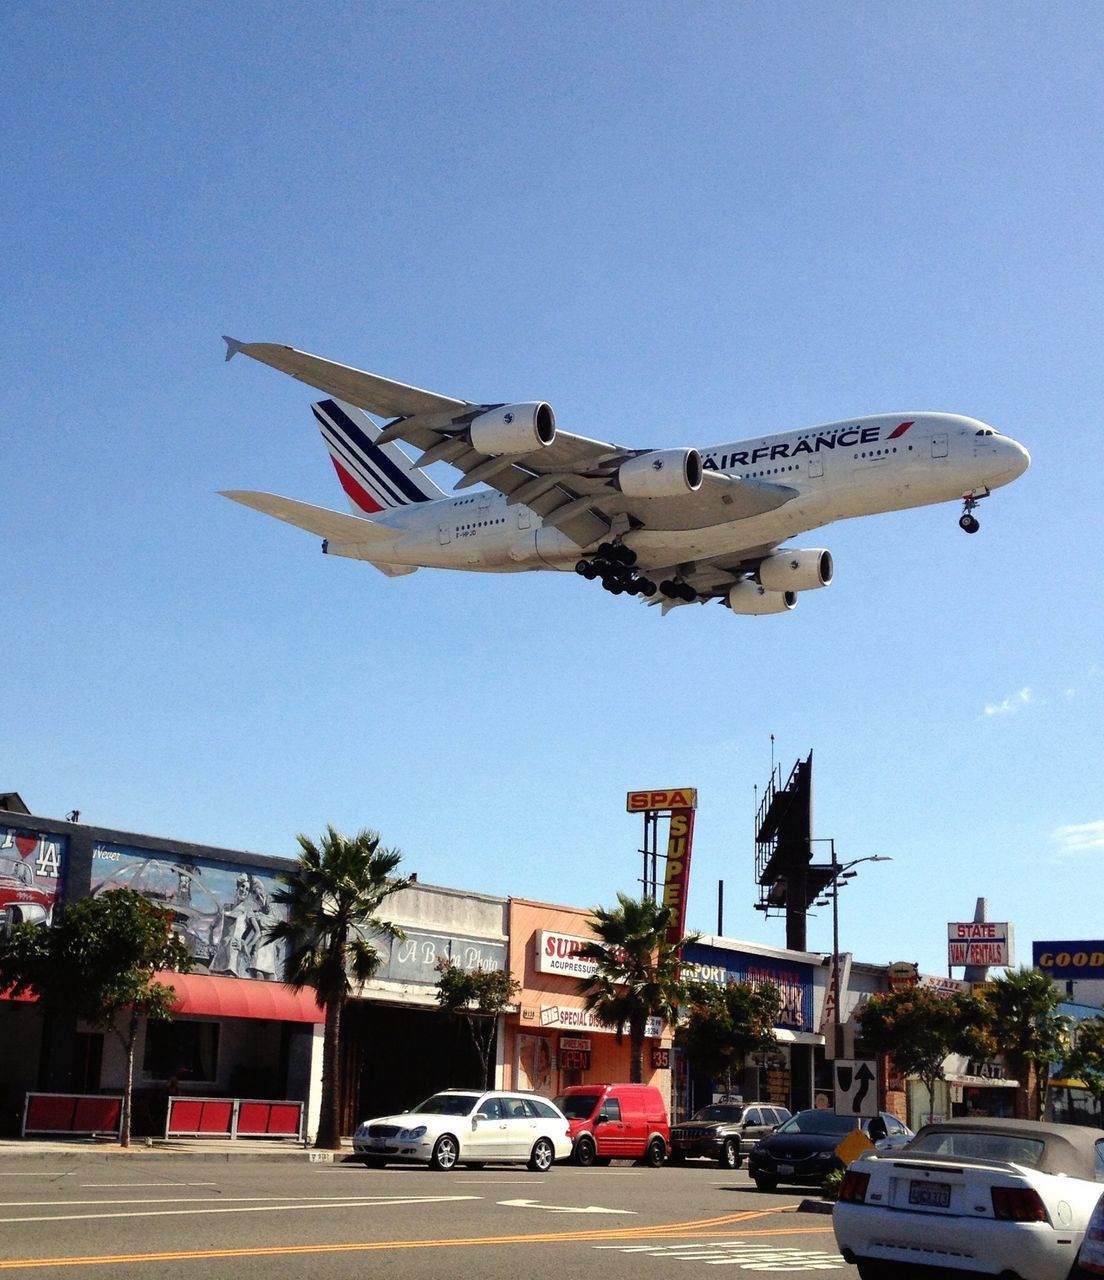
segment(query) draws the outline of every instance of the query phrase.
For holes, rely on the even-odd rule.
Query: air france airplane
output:
[[[741,616],[793,610],[800,592],[824,587],[833,580],[833,559],[828,549],[782,546],[784,541],[837,520],[950,501],[963,502],[959,525],[969,534],[979,530],[974,511],[981,499],[1023,474],[1031,462],[1025,447],[976,419],[947,413],[881,414],[710,447],[635,449],[559,431],[552,408],[545,402],[479,404],[428,392],[280,345],[227,339],[227,360],[240,353],[292,376],[330,397],[311,406],[353,514],[346,514],[267,493],[228,490],[224,496],[319,536],[324,553],[366,561],[389,576],[405,575],[423,567],[488,572],[571,569],[614,594],[632,594],[669,608],[716,599]],[[439,488],[423,469],[437,462],[447,462],[463,473],[451,495]],[[422,452],[412,460],[395,442],[400,439]]]

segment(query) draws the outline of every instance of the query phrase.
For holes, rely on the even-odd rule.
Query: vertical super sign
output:
[[[682,937],[685,929],[686,907],[694,818],[694,808],[671,810],[664,884],[663,905],[671,908],[673,913],[672,922],[668,930],[668,941],[675,942]]]

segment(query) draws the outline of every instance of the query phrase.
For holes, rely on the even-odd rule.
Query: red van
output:
[[[555,1104],[567,1117],[573,1145],[572,1160],[579,1165],[608,1164],[611,1158],[642,1159],[653,1168],[662,1165],[670,1148],[670,1132],[667,1111],[660,1091],[654,1086],[638,1084],[584,1084],[569,1087],[555,1099]]]

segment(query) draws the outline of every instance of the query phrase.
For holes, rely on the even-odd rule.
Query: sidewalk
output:
[[[0,1168],[19,1162],[104,1162],[109,1160],[226,1162],[249,1161],[297,1161],[303,1163],[340,1163],[352,1154],[351,1145],[346,1144],[343,1150],[334,1152],[314,1149],[292,1139],[235,1139],[145,1138],[135,1138],[127,1149],[107,1139],[18,1139],[0,1140]]]

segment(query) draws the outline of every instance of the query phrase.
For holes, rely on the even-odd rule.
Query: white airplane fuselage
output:
[[[1031,462],[1024,447],[977,420],[954,414],[920,413],[873,416],[700,449],[705,469],[796,489],[797,496],[767,513],[695,528],[663,528],[661,523],[624,533],[623,542],[635,552],[640,569],[652,569],[778,543],[834,521],[979,496],[1018,478]],[[393,539],[374,539],[368,547],[330,546],[329,553],[365,559],[377,564],[493,572],[572,569],[583,553],[577,543],[555,528],[543,526],[540,515],[520,503],[511,504],[503,494],[488,489],[468,491],[373,516],[376,525],[395,531]]]

